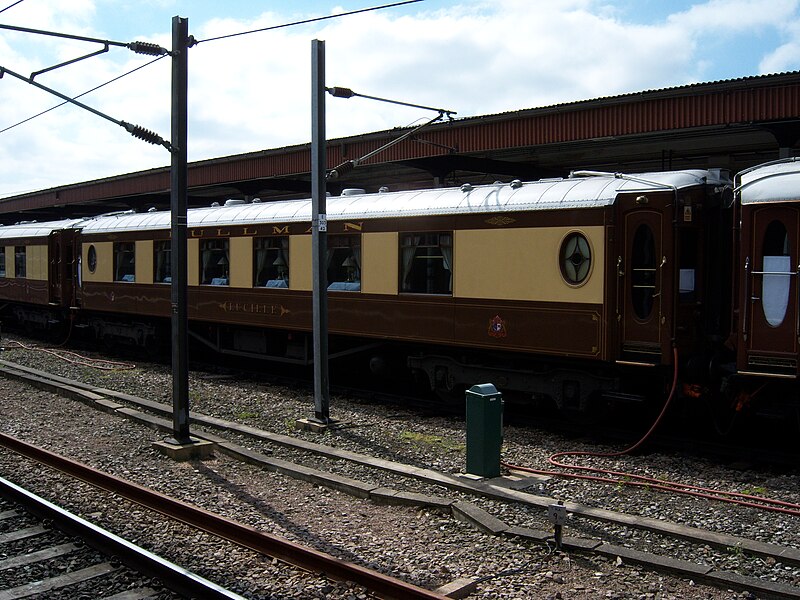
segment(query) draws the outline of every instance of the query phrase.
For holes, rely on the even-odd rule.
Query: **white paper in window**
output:
[[[679,292],[684,293],[691,292],[695,290],[695,269],[680,269],[679,284]]]
[[[777,327],[782,323],[785,317],[788,304],[790,284],[790,256],[763,256],[763,272],[778,273],[781,274],[763,274],[762,295],[762,305],[765,317],[770,326]]]

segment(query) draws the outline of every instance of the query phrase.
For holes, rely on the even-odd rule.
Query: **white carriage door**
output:
[[[742,326],[747,352],[747,369],[757,371],[776,372],[797,370],[798,344],[800,340],[800,310],[798,294],[798,273],[800,266],[798,255],[798,226],[800,222],[800,209],[783,206],[767,206],[753,210],[752,216],[751,246],[745,262],[745,320]]]

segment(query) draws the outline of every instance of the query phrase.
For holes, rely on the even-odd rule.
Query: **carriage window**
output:
[[[679,300],[683,303],[691,303],[698,300],[696,289],[696,277],[698,261],[698,234],[696,230],[681,230],[679,240]]]
[[[361,291],[361,256],[360,235],[339,235],[337,236],[328,236],[327,269],[328,290],[335,291]]]
[[[0,277],[6,277],[6,272],[5,251],[5,247],[0,245]]]
[[[453,243],[451,233],[429,233],[425,234],[403,234],[401,238],[401,291],[409,293],[452,294]]]
[[[254,270],[254,286],[258,287],[279,288],[288,288],[289,282],[289,237],[254,238],[254,258],[253,262]]]
[[[16,246],[15,249],[15,277],[20,278],[26,278],[26,246]]]
[[[87,251],[87,257],[88,269],[90,273],[95,273],[97,265],[97,253],[96,249],[94,245],[90,245]]]
[[[761,294],[763,311],[767,323],[773,327],[778,327],[783,323],[787,311],[789,296],[791,276],[791,268],[789,250],[789,239],[787,230],[782,222],[776,220],[770,223],[766,230],[763,243],[762,286]]]
[[[230,263],[229,254],[229,239],[217,239],[215,240],[201,240],[200,250],[201,266],[201,272],[200,283],[206,285],[229,285],[229,267]]]
[[[131,282],[135,282],[135,244],[132,242],[125,242],[123,243],[114,243],[113,249],[114,255],[114,281]]]
[[[171,240],[161,240],[154,243],[154,281],[157,283],[171,283]]]
[[[646,320],[652,312],[656,283],[656,270],[657,262],[653,232],[647,224],[640,224],[635,233],[632,247],[631,268],[631,300],[636,315],[639,319]]]
[[[587,278],[591,270],[591,251],[587,238],[581,233],[575,232],[568,235],[562,243],[560,253],[560,263],[562,276],[567,283],[571,285],[578,285],[584,282]]]

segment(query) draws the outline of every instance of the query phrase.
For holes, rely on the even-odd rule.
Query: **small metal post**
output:
[[[548,506],[548,518],[554,526],[554,537],[557,550],[562,550],[563,531],[563,527],[566,523],[567,511],[562,501],[558,501],[557,504],[552,504]]]
[[[313,284],[312,296],[314,393],[315,399],[315,421],[326,424],[330,423],[329,408],[330,403],[328,363],[328,323],[327,278],[326,268],[327,260],[326,182],[325,111],[325,50],[324,41],[312,40],[312,138],[311,161],[312,199],[312,262]]]

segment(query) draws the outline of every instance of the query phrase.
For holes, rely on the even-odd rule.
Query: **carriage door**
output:
[[[666,208],[667,201],[656,197],[639,196],[635,198],[619,199],[618,204],[622,233],[618,247],[617,266],[617,319],[619,327],[619,361],[647,364],[659,364],[669,361],[669,333],[671,325],[671,279],[669,275],[668,250],[671,246],[671,219]]]
[[[790,207],[769,206],[753,210],[751,222],[751,239],[745,260],[742,334],[746,356],[745,370],[758,373],[797,374],[798,342],[800,335],[800,309],[798,295],[798,281],[800,269],[800,260],[798,256],[798,228],[800,224],[800,210]]]
[[[48,268],[49,290],[49,303],[53,305],[66,306],[71,306],[73,302],[74,279],[75,247],[76,230],[59,230],[51,233],[48,242]]]

